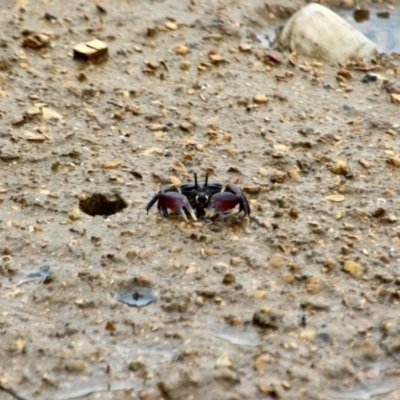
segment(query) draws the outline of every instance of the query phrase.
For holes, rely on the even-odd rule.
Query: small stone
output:
[[[281,323],[283,319],[283,315],[280,311],[270,309],[266,307],[254,313],[253,318],[253,324],[254,324],[264,329],[278,330]]]
[[[224,367],[232,369],[234,368],[234,365],[229,358],[229,357],[228,353],[224,353],[218,358],[215,365],[217,366],[215,367]]]
[[[73,221],[78,220],[80,217],[81,213],[79,208],[74,208],[74,209],[70,211],[69,215],[69,219]]]
[[[139,254],[139,259],[143,261],[146,260],[147,260],[153,256],[156,252],[156,250],[151,248],[147,248],[149,249],[142,249]]]
[[[398,156],[393,156],[395,157],[388,158],[386,161],[388,164],[398,168],[399,166],[400,168],[400,157]]]
[[[40,109],[36,107],[32,106],[27,109],[26,114],[29,118],[31,118],[35,116],[40,115],[42,113]]]
[[[161,131],[165,130],[165,125],[161,124],[153,124],[149,126],[149,130],[152,131]]]
[[[299,177],[299,171],[298,169],[295,169],[288,171],[288,176],[293,180],[297,180]]]
[[[42,107],[41,109],[43,118],[47,120],[52,119],[54,119],[59,120],[63,118],[61,114],[50,108],[46,107]]]
[[[315,277],[311,277],[307,279],[305,286],[306,290],[311,293],[315,294],[319,292],[320,290],[319,281]]]
[[[172,254],[173,253],[178,253],[182,252],[183,248],[182,246],[178,245],[177,245],[175,246],[171,249]]]
[[[329,259],[324,262],[324,266],[330,270],[332,269],[336,266],[336,262],[333,260],[331,259]]]
[[[251,51],[252,47],[252,45],[247,43],[240,43],[238,47],[239,51],[243,52],[247,52]]]
[[[325,200],[336,202],[341,202],[345,200],[345,196],[340,194],[333,194],[335,195],[330,195],[325,197]]]
[[[195,303],[197,304],[195,305],[202,306],[205,304],[205,301],[203,297],[202,296],[198,296],[196,299]]]
[[[285,172],[278,170],[274,170],[270,176],[270,181],[273,183],[283,183],[285,180],[287,175]]]
[[[181,45],[177,47],[175,51],[177,53],[175,54],[181,55],[185,55],[189,52],[189,48],[185,45]]]
[[[230,326],[236,326],[240,325],[241,321],[239,317],[235,316],[230,316],[227,318],[226,319]]]
[[[64,367],[67,372],[74,372],[79,373],[85,371],[86,367],[86,365],[84,361],[82,360],[67,360]]]
[[[261,299],[266,297],[267,296],[267,292],[263,290],[256,290],[252,295],[253,298],[257,299]]]
[[[258,104],[264,104],[268,102],[269,101],[268,97],[264,96],[266,95],[259,94],[255,96],[254,97],[254,102]]]
[[[364,268],[359,264],[351,260],[346,260],[343,267],[343,271],[347,272],[354,276],[358,276],[362,275]]]
[[[229,268],[229,266],[225,263],[221,262],[217,262],[213,267],[214,271],[220,274],[225,273]]]
[[[142,361],[138,359],[139,360],[137,360],[130,362],[128,367],[129,371],[131,371],[135,372],[145,367]]]
[[[288,272],[285,272],[282,274],[282,278],[285,283],[290,284],[294,282],[295,278],[293,274]]]
[[[283,381],[282,380],[281,385],[284,389],[289,390],[291,387],[290,383],[287,381]]]
[[[291,216],[293,218],[298,218],[300,213],[300,212],[297,208],[291,207],[289,210],[289,216]]]
[[[360,165],[366,169],[369,169],[371,166],[371,164],[367,161],[364,159],[360,159],[358,162]]]
[[[105,328],[105,330],[110,331],[115,331],[116,329],[116,328],[115,324],[111,321],[107,321]]]
[[[28,131],[26,131],[25,133],[24,131],[24,136],[28,141],[35,142],[43,142],[46,140],[46,136],[39,134],[35,134]]]
[[[248,185],[243,188],[243,191],[246,193],[253,194],[257,194],[261,191],[261,187],[258,185]]]
[[[186,269],[185,274],[189,275],[197,273],[198,270],[195,265],[188,265]]]
[[[23,116],[19,116],[13,119],[11,123],[14,126],[19,126],[25,124],[28,120],[27,116],[25,115],[21,115]]]
[[[117,168],[121,165],[121,161],[119,159],[115,159],[115,160],[107,162],[104,162],[100,163],[100,167],[103,169],[113,169]]]
[[[78,299],[75,300],[75,305],[82,309],[93,308],[95,307],[95,305],[94,301],[90,300]]]
[[[281,53],[274,51],[268,51],[266,54],[267,59],[268,59],[278,64],[283,62],[284,60],[282,53]]]
[[[27,47],[34,49],[39,49],[44,47],[48,45],[49,41],[50,38],[46,35],[42,34],[34,34],[23,38],[22,42],[22,46]]]
[[[223,284],[228,285],[235,283],[236,279],[235,280],[235,275],[232,273],[226,273],[223,278]]]
[[[392,93],[390,94],[391,100],[391,102],[395,104],[400,104],[400,94]]]
[[[184,131],[189,132],[190,132],[193,127],[193,123],[192,125],[191,123],[187,121],[183,121],[180,125],[179,127]]]
[[[182,61],[180,65],[180,69],[184,71],[186,71],[190,69],[192,64],[191,61],[187,60],[183,61]]]
[[[241,258],[237,257],[231,257],[230,262],[230,263],[232,266],[236,266],[241,262]]]
[[[133,260],[139,255],[140,251],[141,250],[137,247],[130,249],[126,254],[126,258],[130,259],[128,260]]]
[[[74,59],[82,60],[86,61],[99,59],[104,58],[108,55],[108,48],[105,43],[97,39],[86,43],[81,43],[75,46],[73,50],[74,54]]]
[[[313,341],[316,335],[316,331],[312,330],[308,331],[304,331],[300,333],[300,338],[307,341]]]
[[[331,167],[331,171],[336,174],[341,175],[345,175],[349,173],[350,171],[350,170],[346,162],[341,160],[339,160]]]
[[[270,264],[273,268],[278,269],[279,269],[284,266],[287,262],[287,260],[285,256],[279,253],[276,253],[272,255],[270,262]]]
[[[221,55],[217,53],[208,54],[211,61],[215,64],[221,63],[225,61],[225,58]]]
[[[169,21],[168,20],[165,24],[166,27],[170,30],[177,30],[178,28],[177,24],[173,22]]]

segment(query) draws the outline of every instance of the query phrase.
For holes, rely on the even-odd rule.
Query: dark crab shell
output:
[[[180,192],[185,195],[194,210],[195,210],[197,217],[203,217],[205,214],[205,210],[209,204],[210,200],[213,195],[222,192],[223,185],[219,183],[209,183],[207,174],[204,183],[198,183],[197,174],[194,174],[195,183],[185,183],[180,186]]]

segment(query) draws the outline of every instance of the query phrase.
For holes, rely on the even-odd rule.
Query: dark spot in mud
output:
[[[324,342],[329,343],[331,341],[331,337],[328,333],[324,332],[323,332],[316,334],[316,338]]]
[[[255,312],[253,316],[253,321],[252,319],[253,324],[261,328],[265,329],[278,330],[282,322],[283,316],[281,312],[275,310],[267,309],[262,309]]]
[[[118,194],[109,194],[95,193],[90,196],[84,196],[80,199],[79,204],[79,208],[85,213],[91,216],[101,215],[106,216],[112,215],[117,213],[121,211],[127,207],[127,202]]]

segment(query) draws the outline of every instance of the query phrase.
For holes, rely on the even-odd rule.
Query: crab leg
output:
[[[159,194],[158,199],[158,207],[162,212],[165,217],[169,217],[168,216],[167,208],[181,215],[187,222],[188,220],[185,211],[186,210],[190,215],[194,221],[198,221],[194,211],[189,202],[187,198],[183,194],[176,192],[167,192]]]
[[[239,207],[239,212],[243,211],[245,216],[246,215],[250,215],[251,212],[250,207],[248,201],[243,192],[239,187],[231,183],[228,183],[225,189],[225,192],[229,192],[234,194],[238,196],[240,198]]]
[[[211,197],[210,202],[205,212],[205,218],[211,218],[218,214],[232,209],[239,204],[239,212],[243,211],[244,215],[250,215],[250,208],[248,202],[243,193],[242,190],[235,185],[231,184],[228,184],[223,192],[215,194]]]

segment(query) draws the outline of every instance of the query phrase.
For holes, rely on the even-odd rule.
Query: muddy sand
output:
[[[284,53],[271,53],[256,39],[304,2],[271,2],[268,10],[263,1],[135,1],[93,2],[21,1],[4,1],[1,11],[0,130],[0,399],[149,399],[396,399],[400,397],[400,315],[399,226],[400,121],[396,79],[400,71],[400,57],[381,55],[371,62],[332,66]],[[163,184],[191,182],[196,171],[202,181],[208,172],[211,182],[234,183],[243,189],[252,209],[250,217],[234,214],[213,220],[185,221],[179,215],[163,218],[154,206],[147,216],[145,206]],[[74,60],[73,46],[95,39],[107,43],[109,59],[93,62]],[[377,81],[362,82],[367,73],[377,74]]]

